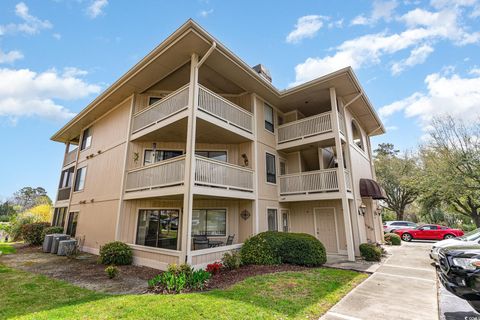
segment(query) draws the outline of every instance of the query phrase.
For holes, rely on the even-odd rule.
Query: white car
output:
[[[386,221],[388,222],[384,222],[383,229],[384,229],[384,233],[392,233],[396,230],[401,229],[412,229],[418,226],[417,225],[417,224],[413,222],[407,221]]]
[[[430,258],[434,260],[436,264],[438,262],[438,254],[440,249],[453,246],[458,247],[466,247],[480,244],[480,227],[460,237],[453,238],[439,241],[434,244],[430,252]]]

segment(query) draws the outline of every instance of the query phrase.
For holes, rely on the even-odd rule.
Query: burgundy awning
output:
[[[386,199],[385,193],[383,189],[381,187],[376,181],[369,179],[360,179],[360,191],[361,197],[370,197],[375,200],[377,200]]]

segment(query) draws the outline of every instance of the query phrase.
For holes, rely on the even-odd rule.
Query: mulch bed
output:
[[[208,284],[208,289],[223,289],[228,287],[249,277],[259,275],[266,274],[289,271],[303,271],[311,268],[301,266],[291,265],[245,265],[247,266],[242,266],[238,269],[230,270],[222,270],[217,274],[213,275]]]

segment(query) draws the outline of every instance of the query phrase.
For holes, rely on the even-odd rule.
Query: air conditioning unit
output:
[[[73,250],[77,243],[77,240],[73,239],[69,240],[63,240],[59,241],[57,255],[62,256],[68,255],[66,254],[69,252],[73,252]]]
[[[47,236],[46,234],[43,243],[43,252],[50,253],[52,245],[54,235],[55,236],[62,235],[60,234],[48,234]]]
[[[60,234],[62,235],[57,235],[53,237],[50,253],[56,254],[58,251],[59,242],[63,240],[67,240],[71,237],[65,234]]]

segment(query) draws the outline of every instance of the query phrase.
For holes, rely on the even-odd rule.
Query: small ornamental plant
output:
[[[113,265],[111,265],[105,268],[105,272],[107,275],[109,279],[113,279],[113,278],[117,277],[119,271],[117,267]]]
[[[218,261],[214,261],[216,262],[207,265],[206,270],[208,272],[214,275],[218,273],[219,273],[223,266],[222,262]]]

